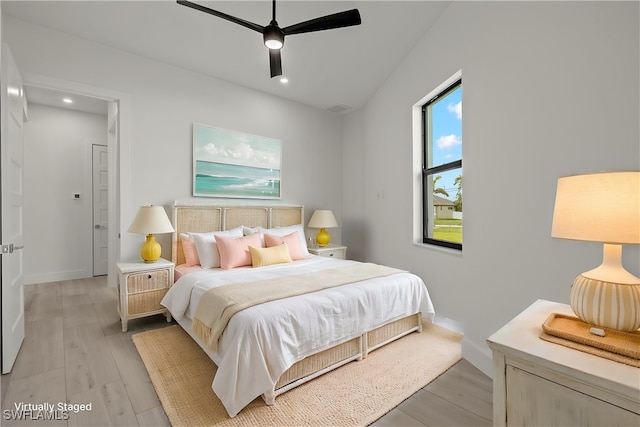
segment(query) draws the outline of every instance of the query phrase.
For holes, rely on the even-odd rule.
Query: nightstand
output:
[[[640,425],[640,369],[631,366],[557,344],[545,341],[539,338],[543,323],[551,313],[572,314],[571,308],[567,305],[543,300],[538,300],[486,340],[493,353],[493,426],[515,425],[558,426],[580,426],[593,425],[622,426]]]
[[[161,306],[160,302],[173,283],[174,275],[174,264],[160,257],[155,263],[133,262],[125,262],[117,263],[118,275],[118,310],[122,323],[122,331],[126,333],[129,320],[162,313],[166,314],[167,322],[171,322],[171,315],[165,307]]]
[[[308,251],[312,254],[321,256],[326,257],[332,257],[338,259],[346,259],[346,253],[347,247],[341,245],[329,244],[323,247],[313,246],[308,247]]]

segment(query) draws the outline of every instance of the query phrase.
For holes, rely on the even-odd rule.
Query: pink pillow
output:
[[[231,269],[236,267],[252,265],[251,255],[249,251],[249,246],[261,247],[261,241],[259,232],[246,236],[237,238],[222,236],[216,236],[216,240],[220,254],[221,269]]]
[[[298,232],[294,231],[295,232],[282,236],[278,236],[266,233],[264,235],[265,244],[267,248],[279,245],[283,243],[286,243],[289,250],[289,253],[292,260],[298,260],[306,258],[301,247]]]
[[[185,233],[180,233],[181,243],[182,241],[182,246],[185,257],[185,265],[190,266],[200,265],[200,261],[198,255],[196,247],[195,242],[189,238],[189,236]]]

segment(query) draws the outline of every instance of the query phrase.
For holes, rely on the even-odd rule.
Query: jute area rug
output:
[[[274,406],[267,406],[261,398],[256,399],[231,419],[210,387],[217,367],[183,329],[177,325],[136,334],[132,337],[172,426],[366,426],[381,417],[461,359],[461,334],[425,322],[422,333],[412,333],[369,354],[365,359],[349,363],[277,397]]]

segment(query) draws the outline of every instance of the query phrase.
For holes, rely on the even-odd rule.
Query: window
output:
[[[463,233],[462,204],[462,78],[458,75],[456,80],[438,91],[421,103],[422,175],[421,185],[422,193],[422,243],[437,245],[461,250]]]

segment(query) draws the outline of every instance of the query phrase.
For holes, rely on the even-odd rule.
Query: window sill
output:
[[[413,245],[420,248],[432,250],[439,252],[445,253],[458,256],[462,256],[462,250],[454,249],[436,245],[422,243],[420,242],[413,242]]]

